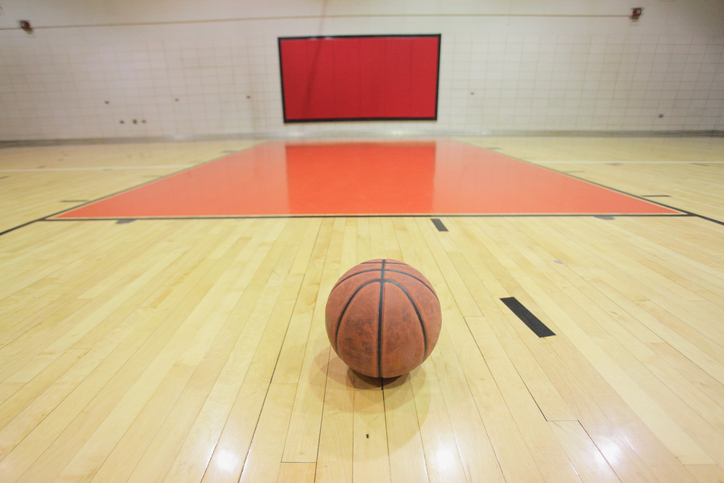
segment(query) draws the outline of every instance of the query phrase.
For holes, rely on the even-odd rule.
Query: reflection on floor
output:
[[[469,144],[450,140],[397,142],[385,141],[284,142],[278,141],[265,143],[63,214],[59,218],[111,218],[281,215],[388,214],[672,214],[676,211]]]

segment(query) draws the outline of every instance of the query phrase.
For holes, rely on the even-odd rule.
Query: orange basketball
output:
[[[367,376],[389,378],[405,374],[421,364],[430,354],[436,345],[441,327],[441,309],[436,293],[427,279],[419,271],[404,263],[388,259],[382,260],[378,259],[361,263],[344,274],[331,291],[326,307],[326,326],[329,339],[333,348],[342,360],[352,369]]]

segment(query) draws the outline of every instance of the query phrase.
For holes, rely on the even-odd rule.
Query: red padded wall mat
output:
[[[279,38],[279,47],[285,122],[364,120],[436,120],[437,111],[440,35],[422,35],[418,36],[385,36],[289,38]]]

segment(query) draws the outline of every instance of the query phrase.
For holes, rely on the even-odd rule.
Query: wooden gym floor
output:
[[[464,142],[675,208],[676,214],[555,216],[439,216],[447,231],[439,231],[428,216],[269,217],[75,220],[51,218],[56,214],[260,144],[250,141],[0,148],[0,446],[0,482],[86,481],[413,482],[724,481],[724,138],[482,138]],[[341,273],[361,261],[382,257],[402,260],[421,270],[435,286],[443,306],[443,329],[436,349],[426,362],[407,376],[381,382],[355,376],[330,349],[323,324],[325,298]],[[557,335],[539,339],[500,299],[514,296]]]

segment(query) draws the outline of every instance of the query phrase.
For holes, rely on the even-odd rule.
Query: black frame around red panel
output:
[[[371,121],[436,121],[438,116],[439,86],[440,61],[441,49],[441,34],[386,34],[382,35],[348,35],[326,36],[312,36],[278,37],[278,49],[280,72],[280,80],[282,99],[282,104],[284,123],[327,122]],[[297,119],[289,119],[287,112],[282,55],[282,42],[290,40],[355,38],[374,38],[421,37],[429,38],[433,37],[438,39],[437,62],[435,85],[435,98],[434,115],[430,117],[371,117],[319,118]]]

